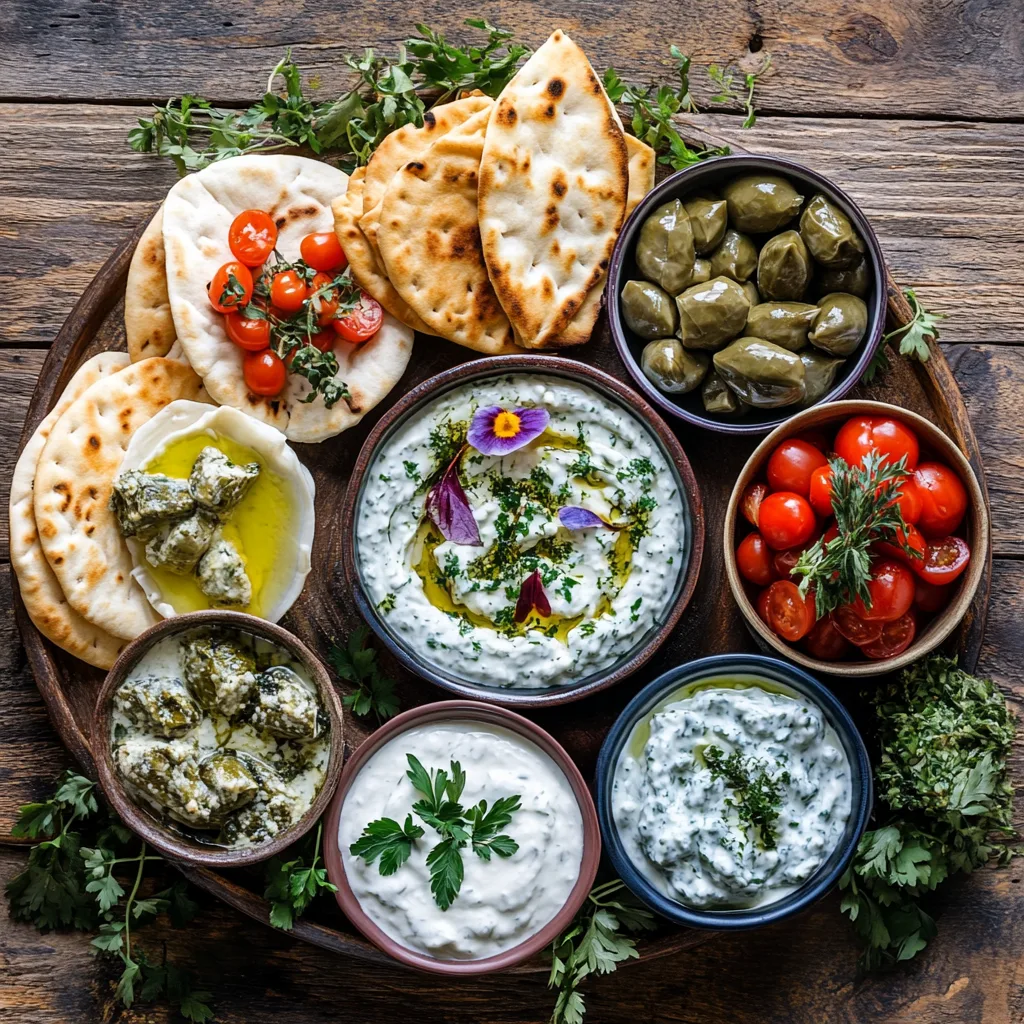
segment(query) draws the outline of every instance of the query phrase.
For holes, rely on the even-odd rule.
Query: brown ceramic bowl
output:
[[[337,886],[336,899],[347,918],[369,941],[401,963],[426,972],[444,975],[477,975],[508,969],[528,959],[549,945],[569,924],[586,899],[595,878],[601,855],[601,836],[596,809],[586,782],[567,752],[546,732],[529,720],[501,707],[470,700],[457,700],[432,703],[409,710],[390,720],[367,739],[348,759],[326,818],[324,832],[324,857],[330,881]],[[425,724],[467,720],[502,727],[527,739],[549,756],[564,773],[574,793],[582,815],[584,844],[579,876],[563,908],[539,931],[521,943],[499,954],[479,960],[441,960],[403,946],[389,936],[366,915],[349,886],[338,841],[339,825],[347,793],[361,768],[384,743],[407,729]]]
[[[475,360],[441,373],[425,381],[399,400],[378,422],[363,445],[355,465],[341,511],[342,557],[346,583],[360,612],[390,651],[412,672],[459,695],[522,708],[564,704],[608,687],[632,674],[648,661],[679,621],[693,593],[699,573],[704,541],[704,514],[700,493],[692,468],[678,440],[655,410],[637,393],[607,373],[575,360],[543,355],[512,355]],[[488,687],[462,678],[446,669],[440,661],[428,661],[410,649],[401,637],[392,631],[364,591],[356,551],[356,519],[366,473],[380,447],[408,417],[442,394],[471,381],[517,373],[563,377],[592,388],[642,421],[652,432],[670,466],[674,467],[687,510],[688,540],[687,565],[681,573],[665,614],[619,661],[566,685],[537,690]]]
[[[918,414],[886,403],[852,400],[811,408],[793,417],[763,440],[749,458],[734,486],[725,517],[723,540],[726,571],[732,594],[757,640],[807,669],[840,677],[863,677],[879,675],[902,668],[935,649],[947,638],[966,613],[981,581],[989,555],[989,518],[984,494],[965,456],[942,430]],[[747,523],[740,510],[743,492],[750,483],[763,479],[768,458],[781,441],[808,430],[823,430],[831,435],[850,417],[862,414],[897,418],[912,428],[921,443],[922,454],[948,465],[957,472],[968,493],[968,509],[962,528],[971,549],[971,561],[957,583],[949,604],[929,621],[902,654],[883,660],[823,661],[812,657],[798,647],[779,638],[761,619],[749,597],[737,566],[735,549]]]
[[[108,674],[98,696],[93,718],[91,747],[104,794],[123,822],[148,843],[168,858],[190,864],[219,868],[243,867],[265,860],[278,853],[308,832],[325,811],[341,773],[344,751],[342,705],[326,671],[312,651],[297,638],[282,627],[245,613],[229,611],[197,611],[163,620],[144,632],[125,648]],[[113,694],[142,656],[159,641],[169,636],[203,626],[222,626],[250,633],[285,648],[302,664],[317,687],[321,702],[331,721],[330,753],[323,784],[309,809],[291,828],[274,839],[256,846],[233,850],[201,843],[167,826],[148,805],[133,800],[124,787],[113,765],[109,742]]]

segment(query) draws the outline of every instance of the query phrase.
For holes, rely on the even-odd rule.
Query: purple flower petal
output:
[[[514,620],[519,623],[525,622],[534,609],[543,617],[548,617],[551,613],[550,603],[544,590],[541,576],[538,569],[523,581],[514,614]]]
[[[483,546],[477,525],[467,498],[458,476],[458,467],[461,457],[461,451],[452,462],[440,480],[429,492],[426,501],[426,513],[447,540],[455,544],[467,546]]]
[[[467,437],[468,444],[484,455],[502,456],[523,447],[542,434],[550,421],[550,414],[544,408],[518,408],[511,412],[498,405],[477,410],[471,422]]]
[[[568,530],[580,530],[610,525],[594,512],[579,506],[564,506],[558,510],[558,517],[562,525]]]

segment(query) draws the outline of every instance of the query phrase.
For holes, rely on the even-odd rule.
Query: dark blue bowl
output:
[[[867,824],[873,799],[871,767],[864,741],[847,711],[828,689],[801,669],[777,659],[751,654],[730,654],[706,657],[674,668],[647,685],[631,700],[611,728],[600,751],[596,772],[596,802],[604,848],[619,876],[638,899],[664,918],[683,926],[717,930],[738,930],[756,927],[788,917],[810,906],[832,888],[850,863]],[[665,896],[634,866],[622,844],[611,810],[612,781],[618,758],[636,723],[662,700],[685,685],[722,675],[756,675],[806,697],[821,709],[841,741],[851,768],[852,788],[851,813],[844,833],[832,854],[803,885],[777,902],[751,909],[725,910],[702,910],[690,908]]]

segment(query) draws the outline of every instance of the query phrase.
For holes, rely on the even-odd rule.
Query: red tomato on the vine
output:
[[[274,274],[271,282],[270,297],[272,304],[287,315],[295,314],[301,310],[308,293],[308,286],[303,277],[294,270],[286,270]]]
[[[216,311],[223,313],[234,312],[248,304],[253,294],[253,280],[251,272],[245,264],[233,260],[221,266],[215,273],[208,287],[208,293],[211,304]]]
[[[305,236],[300,243],[300,254],[305,263],[315,270],[323,272],[340,272],[347,264],[347,258],[334,231],[313,233]]]
[[[262,265],[273,251],[277,243],[278,229],[271,216],[263,210],[244,210],[235,217],[230,226],[228,236],[229,246],[234,256],[240,261],[250,267],[257,267]]]
[[[375,299],[363,292],[357,306],[347,314],[333,321],[334,329],[342,339],[351,343],[361,343],[375,335],[381,326],[383,318],[383,309]]]
[[[270,325],[267,320],[243,317],[240,313],[229,313],[224,316],[226,333],[232,342],[244,349],[250,351],[260,351],[269,347],[270,341]]]
[[[268,349],[261,352],[247,353],[244,358],[243,367],[243,374],[246,385],[254,394],[270,397],[278,395],[284,388],[287,378],[287,371],[283,360],[274,352]]]

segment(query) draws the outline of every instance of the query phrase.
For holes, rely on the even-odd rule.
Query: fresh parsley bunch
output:
[[[316,896],[323,892],[337,892],[337,887],[327,880],[326,869],[321,860],[322,822],[319,822],[314,839],[293,851],[297,854],[287,861],[277,856],[268,861],[265,871],[266,888],[263,896],[271,903],[269,919],[272,926],[288,931],[293,927],[295,919],[302,915]]]
[[[344,706],[361,718],[373,713],[381,723],[399,712],[399,703],[394,692],[395,682],[391,679],[383,676],[377,661],[377,651],[365,645],[370,631],[365,627],[360,627],[353,631],[345,645],[333,644],[328,653],[328,658],[334,670],[340,678],[356,686],[356,691],[341,698]]]
[[[853,864],[840,882],[846,892],[841,905],[865,944],[862,963],[868,970],[914,957],[936,933],[935,923],[919,902],[950,876],[975,870],[994,858],[1005,864],[1016,850],[992,838],[1012,839],[1013,789],[1008,776],[1008,762],[1016,724],[997,686],[957,668],[956,661],[937,655],[906,669],[898,680],[882,686],[872,697],[882,756],[875,773],[879,800],[889,813],[882,826],[862,836]]]

